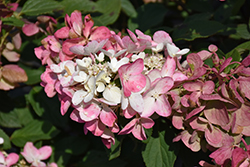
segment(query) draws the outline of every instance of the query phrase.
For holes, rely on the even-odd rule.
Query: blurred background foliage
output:
[[[24,69],[28,76],[28,81],[16,89],[9,91],[0,91],[0,127],[1,125],[0,135],[5,141],[1,148],[10,152],[19,152],[26,142],[30,141],[34,142],[37,147],[47,144],[52,146],[54,150],[49,162],[56,162],[58,166],[113,167],[145,166],[152,167],[165,167],[174,166],[179,167],[183,166],[187,167],[196,166],[201,159],[210,161],[208,157],[209,153],[198,152],[194,153],[184,146],[181,142],[173,143],[172,140],[178,132],[171,126],[171,122],[163,118],[157,119],[156,124],[154,128],[146,131],[148,139],[142,142],[130,135],[124,136],[116,136],[116,144],[109,150],[102,144],[101,139],[90,134],[84,135],[83,130],[83,125],[72,121],[69,117],[70,111],[65,115],[61,117],[60,110],[60,103],[57,97],[48,98],[40,85],[40,76],[43,72],[45,68],[37,58],[34,53],[34,48],[41,45],[40,41],[46,36],[41,33],[28,37],[22,34],[23,45],[18,52],[22,55],[18,65]],[[217,45],[220,49],[220,54],[222,55],[235,56],[235,60],[241,60],[241,55],[236,52],[230,52],[238,45],[246,42],[245,50],[249,53],[250,47],[249,41],[250,37],[249,19],[250,17],[250,0],[228,0],[224,1],[214,0],[56,0],[21,0],[17,11],[19,18],[25,18],[35,22],[38,15],[49,15],[55,18],[58,22],[54,29],[58,29],[64,26],[64,18],[65,14],[71,14],[74,10],[78,10],[83,13],[83,17],[87,14],[91,14],[96,26],[104,25],[116,32],[120,31],[126,36],[128,27],[131,31],[138,29],[149,35],[153,35],[156,30],[163,30],[169,33],[176,45],[180,48],[189,47],[193,53],[205,49],[211,44]],[[24,22],[16,17],[2,18],[3,24],[15,26],[21,29]],[[3,64],[8,62],[2,58]]]

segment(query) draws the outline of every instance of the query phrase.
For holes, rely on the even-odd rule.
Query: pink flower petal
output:
[[[148,129],[153,127],[154,125],[154,121],[152,119],[148,118],[141,117],[140,120],[141,123],[144,128]]]
[[[91,17],[89,13],[88,16],[87,14],[84,18],[84,25],[85,25],[83,29],[83,34],[86,39],[88,39],[91,32],[91,28],[93,27],[94,23],[94,22]]]
[[[232,167],[236,167],[238,166],[248,157],[246,152],[241,148],[235,148],[232,153]]]
[[[218,165],[222,165],[225,161],[225,160],[230,159],[232,154],[233,148],[234,147],[222,147],[218,149],[208,156],[211,158],[213,158]]]
[[[152,41],[151,36],[147,35],[146,35],[142,32],[140,30],[136,29],[135,32],[137,34],[139,39],[144,39],[148,41]]]
[[[242,64],[243,65],[246,67],[248,67],[250,64],[250,55],[247,56],[247,57],[243,59]]]
[[[127,87],[129,90],[129,91],[137,93],[135,92],[137,92],[141,91],[146,85],[146,78],[145,76],[141,74],[142,75],[134,75],[130,76],[130,77],[127,83]]]
[[[61,99],[61,105],[60,110],[62,115],[66,115],[65,114],[71,105],[71,98],[67,96]]]
[[[2,77],[3,77],[7,80],[12,83],[25,82],[29,79],[28,78],[26,72],[21,68],[17,65],[13,64],[7,64],[9,65],[4,65],[2,68]]]
[[[130,106],[127,107],[127,108],[123,110],[123,114],[125,118],[129,119],[133,117],[133,116],[137,114],[137,112]]]
[[[106,127],[100,120],[96,119],[89,122],[86,122],[84,126],[84,127],[93,133],[93,135],[97,136],[101,136],[103,133]]]
[[[205,137],[208,143],[212,146],[218,148],[222,146],[223,135],[223,131],[222,133],[218,128],[214,127],[210,130],[211,129],[205,129]]]
[[[218,94],[202,94],[200,97],[200,99],[207,101],[208,100],[217,100],[228,103],[232,103],[231,102],[223,98]]]
[[[229,118],[227,110],[223,102],[217,101],[212,101],[208,102],[205,109],[204,110],[204,114],[207,119],[212,123],[217,125],[224,126],[229,123]]]
[[[249,113],[250,109],[250,106],[243,104],[242,104],[240,108],[237,110],[236,111],[236,124],[237,124],[241,126],[250,126],[250,111]]]
[[[79,114],[79,111],[75,109],[74,109],[72,113],[70,114],[70,118],[74,121],[75,121],[79,123],[84,123],[86,122],[82,120]]]
[[[178,113],[174,113],[173,117],[172,118],[172,122],[173,126],[177,129],[181,129],[184,128],[183,125],[183,116]]]
[[[19,4],[17,3],[10,3],[7,5],[11,7],[10,10],[15,11],[17,10],[15,9],[17,9]]]
[[[150,117],[155,111],[154,107],[155,103],[155,98],[148,96],[150,97],[144,97],[144,109],[141,115],[143,117]]]
[[[229,65],[233,58],[232,57],[228,57],[230,58],[226,59],[220,67],[219,73],[222,73],[220,72],[224,71],[225,68]]]
[[[167,99],[164,95],[163,95],[159,97],[156,101],[154,105],[155,105],[154,109],[157,114],[161,116],[166,117],[170,116],[172,112],[172,109]]]
[[[154,85],[154,90],[159,94],[164,94],[166,93],[173,87],[174,83],[173,79],[169,77],[165,77],[161,79],[156,83],[155,87]]]
[[[112,127],[114,123],[117,118],[116,114],[113,112],[113,110],[106,105],[104,105],[102,110],[100,114],[100,120],[106,125],[110,127]]]
[[[132,131],[132,135],[133,133],[134,137],[140,140],[146,140],[147,139],[146,136],[145,132],[141,124],[137,124],[137,126],[136,124],[133,130]]]
[[[169,56],[168,56],[165,63],[164,64],[161,70],[161,76],[163,77],[168,76],[172,77],[174,73],[176,68],[176,64],[175,59]]]
[[[158,31],[156,32],[155,32],[153,36],[153,40],[157,43],[172,43],[172,40],[169,34],[164,31]]]
[[[61,29],[57,30],[54,34],[55,37],[61,39],[69,38],[69,30],[71,30],[67,27],[62,27]]]
[[[105,146],[109,149],[111,148],[111,144],[115,145],[113,144],[115,144],[115,140],[114,135],[110,130],[111,129],[106,128],[101,136],[103,142]]]
[[[52,148],[49,146],[44,146],[42,147],[38,150],[39,152],[40,153],[38,158],[41,160],[45,160],[49,158],[51,156],[52,152]]]
[[[31,36],[39,32],[39,28],[36,24],[32,23],[27,23],[29,24],[24,24],[24,26],[22,28],[23,33],[28,36]]]
[[[6,161],[7,166],[11,166],[17,163],[19,159],[19,155],[18,155],[15,153],[11,153],[7,156]]]
[[[74,10],[76,11],[72,12],[70,17],[72,25],[76,33],[80,36],[81,36],[81,33],[83,25],[81,13],[80,11]]]
[[[94,40],[101,41],[107,39],[109,39],[111,36],[110,30],[106,27],[105,26],[101,26],[97,28],[92,32],[90,37],[89,40]]]
[[[205,94],[212,94],[214,90],[215,86],[214,82],[212,81],[206,81],[203,85],[202,89],[202,93]]]
[[[238,92],[237,87],[238,89],[239,84],[236,80],[232,79],[231,79],[229,83],[229,88],[231,89],[233,93],[236,97],[241,103],[244,103],[244,99],[242,98]]]
[[[78,55],[84,55],[85,54],[84,47],[85,46],[79,45],[75,45],[69,48],[69,50],[73,53],[77,54]]]
[[[118,135],[122,135],[131,133],[138,119],[136,118],[132,120],[118,133]]]
[[[127,30],[130,36],[134,42],[137,42],[137,38],[135,34],[131,31],[128,29]]]
[[[250,80],[249,79],[241,78],[239,81],[239,88],[242,94],[249,99],[250,99]]]
[[[194,129],[196,130],[203,131],[208,128],[208,121],[205,119],[201,117],[194,117],[196,118],[192,118],[190,122],[190,126]]]
[[[32,166],[37,167],[46,167],[46,163],[41,161],[36,161],[32,162],[32,165],[30,166],[34,167]]]
[[[156,79],[161,78],[161,73],[159,69],[154,69],[150,71],[147,75],[148,78],[149,76],[149,78],[151,82],[151,83],[155,81]]]
[[[201,148],[201,146],[199,142],[198,141],[192,142],[190,142],[190,139],[192,135],[186,130],[182,132],[181,135],[181,139],[185,145],[189,148],[194,152],[198,152]]]
[[[197,53],[203,61],[211,57],[212,55],[213,54],[205,50],[203,50]]]
[[[185,89],[191,92],[196,91],[200,91],[202,87],[202,83],[200,82],[187,82],[183,84],[184,89]]]
[[[127,74],[130,75],[136,75],[141,74],[142,70],[143,72],[144,66],[144,62],[142,58],[138,58],[140,59],[137,59],[132,63],[130,65],[127,69]]]
[[[200,68],[198,67],[202,67],[204,63],[203,62],[199,55],[195,53],[192,53],[187,56],[187,60],[188,64],[192,64],[194,66],[194,70]]]
[[[127,50],[127,52],[132,53],[137,49],[137,45],[131,40],[129,36],[126,36],[122,38],[122,42],[125,50],[126,48]]]
[[[175,72],[172,77],[174,81],[183,81],[188,79],[188,77],[179,71],[175,71]]]
[[[56,163],[52,162],[53,163],[48,164],[48,167],[58,167]]]
[[[203,105],[205,106],[201,106],[192,110],[191,112],[187,114],[186,119],[188,119],[201,112],[202,110],[203,112],[203,109],[207,106]]]
[[[139,113],[142,113],[144,108],[142,107],[144,107],[144,103],[142,95],[139,93],[132,93],[130,97],[129,96],[129,101],[130,105],[133,109],[134,110]]]
[[[209,50],[210,51],[214,53],[218,50],[217,46],[212,44],[211,45],[210,44],[208,48]]]
[[[5,58],[10,62],[15,62],[19,61],[20,58],[20,54],[16,53],[18,52],[7,50],[9,49],[4,49],[2,53]]]
[[[15,48],[19,50],[21,46],[22,42],[22,40],[20,34],[21,33],[19,33],[15,34],[12,38],[12,41],[15,47]]]
[[[81,106],[77,106],[75,107],[79,112],[79,116],[80,114],[81,119],[87,122],[87,121],[91,121],[95,119],[99,116],[101,110],[100,106],[95,103],[91,103],[91,104],[84,107],[80,105]]]

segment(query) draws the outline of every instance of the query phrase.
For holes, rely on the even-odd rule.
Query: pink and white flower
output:
[[[12,153],[8,154],[5,158],[5,156],[1,151],[0,154],[0,166],[3,167],[10,167],[18,162],[19,158],[19,157],[16,153]]]
[[[152,115],[155,111],[158,115],[165,117],[171,115],[171,107],[169,102],[168,101],[166,94],[172,87],[174,84],[174,82],[172,78],[168,77],[165,77],[161,79],[157,79],[151,86],[143,95],[144,103],[144,109],[141,115],[143,117],[148,117]]]
[[[51,156],[52,152],[52,148],[49,146],[44,146],[39,149],[38,149],[34,146],[32,142],[27,142],[24,147],[24,149],[21,153],[23,156],[27,161],[27,162],[32,164],[32,166],[37,167],[46,167],[46,163],[44,162],[41,161],[47,159]]]

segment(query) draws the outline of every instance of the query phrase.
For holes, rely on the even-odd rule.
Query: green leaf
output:
[[[142,141],[144,143],[148,143],[151,135],[152,135],[153,131],[153,128],[149,128],[151,129],[144,129],[145,133],[148,138],[147,139]]]
[[[242,6],[242,4],[243,6],[246,0],[232,0],[232,6],[231,4],[232,8],[232,13],[233,15],[237,15]]]
[[[6,18],[2,18],[0,19],[4,22],[1,24],[8,25],[9,25],[17,27],[22,27],[24,24],[25,23],[21,20],[14,17],[8,17]]]
[[[143,158],[145,163],[146,163],[146,166],[153,167],[171,167],[173,166],[176,159],[176,155],[173,148],[171,148],[171,145],[168,145],[165,140],[165,137],[169,135],[165,134],[165,131],[161,131],[163,132],[159,132],[159,136],[157,138],[151,137],[148,142],[145,149],[142,153]],[[167,133],[169,133],[168,131]]]
[[[39,98],[39,92],[41,92],[43,88],[38,86],[36,87],[35,87],[30,91],[28,97],[27,95],[27,99],[32,106],[34,110],[38,116],[42,116],[45,111],[44,109],[39,102],[40,101],[37,101],[34,97],[34,96],[38,96]]]
[[[109,25],[113,23],[118,19],[121,8],[121,1],[119,0],[100,0],[96,2],[97,7],[97,11],[98,11],[103,14],[102,15],[93,17],[92,18],[94,21],[96,26],[105,26]]]
[[[96,8],[96,3],[92,1],[88,0],[64,0],[60,3],[64,6],[64,12],[70,15],[74,10],[79,10],[79,11],[87,13],[88,12],[92,12],[96,11],[97,7]]]
[[[173,167],[178,153],[179,151],[179,143],[177,143],[173,142],[173,138],[175,137],[175,132],[171,124],[171,122],[168,122],[164,119],[158,119],[155,123],[152,136],[149,137],[149,141],[148,142],[145,146],[145,148],[142,152],[142,156],[146,166],[153,167]]]
[[[114,159],[110,161],[108,159],[106,152],[94,150],[92,150],[87,153],[87,155],[83,158],[83,162],[79,164],[78,165],[78,166],[91,167],[115,167],[119,166],[120,167],[124,167],[126,164],[126,162],[118,158]]]
[[[2,149],[7,150],[11,148],[11,145],[9,137],[1,128],[0,130],[0,138],[1,136],[4,140],[4,142],[2,146],[1,145]]]
[[[124,136],[117,136],[115,139],[115,144],[111,146],[110,151],[109,160],[115,159],[116,158],[120,156],[121,150],[121,145],[124,138]]]
[[[177,27],[173,33],[173,39],[178,40],[184,39],[183,40],[191,41],[197,38],[205,38],[215,34],[218,32],[222,31],[225,28],[224,25],[219,22],[215,21],[205,20],[194,20],[185,23],[179,27]]]
[[[7,113],[1,112],[0,113],[0,126],[11,128],[18,128],[22,127],[22,126],[19,121],[17,113],[15,111],[11,111]]]
[[[34,110],[36,114],[44,119],[49,121],[54,125],[58,127],[67,128],[67,122],[69,118],[67,117],[63,117],[60,112],[60,104],[57,96],[55,96],[52,98],[47,97],[43,89],[45,89],[44,88],[40,86],[37,86],[32,89],[27,97],[28,102],[30,103]]]
[[[132,17],[136,17],[137,15],[137,13],[134,7],[130,1],[128,0],[121,0],[121,5],[122,11],[124,11],[125,12],[127,16]]]
[[[25,108],[16,108],[13,110],[17,113],[20,123],[22,123],[20,124],[24,126],[26,125],[34,119],[32,114],[31,113],[30,109],[27,107]]]
[[[25,144],[25,143],[29,141],[34,142],[41,140],[48,140],[56,136],[59,132],[51,123],[47,121],[43,121],[33,120],[24,127],[24,128],[17,130],[12,134],[11,139],[12,143],[19,147],[23,147]]]
[[[210,67],[212,68],[214,64],[212,60],[212,58],[209,58],[205,60],[204,59],[204,63]]]
[[[137,11],[137,17],[133,18],[130,18],[128,21],[128,28],[132,31],[136,30],[134,29],[139,29],[144,32],[145,31],[158,25],[163,22],[166,12],[168,11],[163,5],[155,3],[151,3],[149,4],[143,5],[138,8]]]
[[[53,0],[28,0],[24,5],[21,11],[21,13],[27,15],[32,16],[36,16],[41,14],[52,13],[54,9],[55,10],[61,9],[63,7],[60,3]]]
[[[208,12],[205,12],[201,13],[193,14],[189,16],[185,19],[185,21],[186,23],[191,21],[198,20],[208,20],[214,15],[212,13]]]
[[[236,49],[240,55],[244,53],[246,51],[250,51],[250,41],[248,41],[246,42],[241,44],[236,47],[225,55],[226,58],[228,58],[234,55],[233,52],[235,52]],[[232,59],[235,60],[239,60],[238,55],[236,58],[238,59]]]
[[[238,25],[237,26],[236,30],[237,34],[236,35],[240,36],[240,38],[246,39],[250,39],[250,32],[248,30],[248,26],[245,24],[240,24]]]

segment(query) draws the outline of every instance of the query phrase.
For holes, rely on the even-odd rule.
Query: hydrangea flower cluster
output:
[[[248,152],[242,149],[238,149],[243,136],[250,136],[249,125],[250,93],[250,73],[249,69],[250,61],[250,55],[241,62],[232,62],[232,58],[220,59],[216,53],[218,49],[215,45],[211,45],[205,50],[191,54],[189,49],[179,49],[173,42],[169,34],[163,31],[158,31],[154,33],[152,38],[138,30],[134,33],[128,30],[129,36],[123,36],[114,32],[103,26],[95,27],[90,15],[85,16],[83,21],[80,11],[74,11],[70,16],[66,15],[65,20],[66,26],[56,31],[54,35],[50,35],[42,40],[42,46],[35,48],[35,54],[41,60],[43,65],[47,65],[45,71],[41,76],[43,86],[47,95],[51,98],[57,94],[61,103],[61,115],[65,114],[71,105],[74,109],[70,116],[72,120],[84,124],[84,134],[90,131],[93,135],[101,137],[104,144],[109,148],[115,143],[114,134],[122,135],[132,133],[138,140],[146,140],[146,135],[144,130],[153,127],[156,116],[167,117],[172,120],[173,126],[182,131],[173,141],[182,140],[185,145],[193,151],[208,150],[213,151],[210,155],[218,165],[225,165],[236,154],[244,154],[245,159],[236,162],[247,163]],[[131,121],[121,129],[117,118],[118,114]],[[204,61],[211,58],[213,62],[213,67],[206,65]],[[181,56],[189,53],[185,61],[180,64]],[[227,67],[232,64],[237,65],[229,71]],[[201,161],[200,165],[210,165]],[[249,150],[247,144],[245,150]]]

